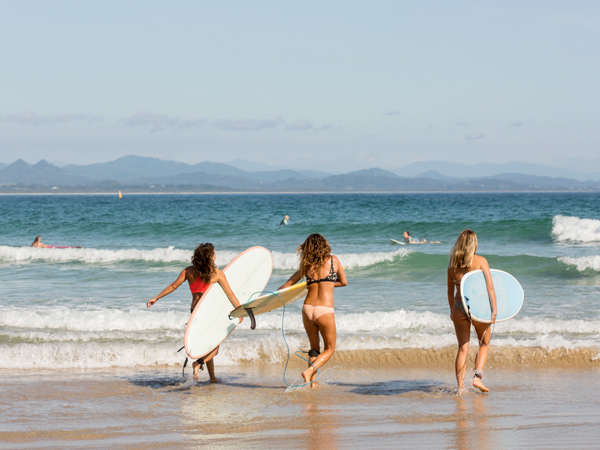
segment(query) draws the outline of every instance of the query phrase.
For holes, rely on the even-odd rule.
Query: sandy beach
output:
[[[597,407],[600,396],[597,386],[598,368],[578,369],[553,368],[545,369],[520,368],[490,369],[485,380],[491,389],[489,395],[471,391],[461,396],[455,395],[452,369],[411,369],[404,367],[383,370],[357,366],[350,368],[333,364],[322,372],[320,389],[286,388],[282,382],[283,366],[258,364],[230,367],[217,367],[222,383],[210,385],[204,372],[198,384],[187,390],[178,390],[181,374],[179,366],[125,370],[28,372],[2,371],[0,386],[2,394],[0,429],[0,449],[165,449],[169,448],[262,449],[438,448],[442,449],[595,448],[600,437],[600,412]],[[300,365],[294,364],[288,368],[288,381],[296,379]]]

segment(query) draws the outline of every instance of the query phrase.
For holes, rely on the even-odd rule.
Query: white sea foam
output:
[[[170,342],[132,341],[52,342],[19,343],[10,345],[0,345],[0,369],[32,369],[36,368],[53,369],[75,368],[84,369],[168,365],[178,365],[183,363],[186,354],[177,351],[181,345],[181,341],[174,339]],[[287,357],[287,346],[280,333],[274,332],[264,335],[257,335],[253,333],[239,333],[235,331],[221,346],[218,358],[218,366],[230,366],[245,362],[259,361],[270,364],[284,363]],[[456,346],[456,338],[453,331],[446,330],[435,334],[421,333],[386,336],[377,336],[339,333],[336,349],[340,351],[391,350],[421,349],[434,351],[446,347]],[[492,346],[500,348],[539,348],[547,351],[556,349],[573,350],[583,348],[600,348],[598,339],[591,338],[575,339],[557,335],[543,335],[520,338],[501,336],[495,334],[492,339]],[[292,357],[295,351],[308,351],[308,342],[305,335],[285,335]],[[477,346],[476,335],[472,332],[471,345]]]
[[[150,311],[143,309],[119,310],[104,308],[79,310],[61,307],[22,308],[8,305],[0,310],[0,368],[24,369],[39,367],[63,369],[68,368],[97,368],[166,365],[181,364],[185,355],[176,351],[182,346],[184,329],[189,316],[186,311]],[[390,312],[336,313],[338,336],[337,349],[345,351],[423,349],[435,350],[457,344],[451,322],[446,314],[399,310]],[[223,344],[219,354],[219,365],[235,365],[245,361],[260,361],[268,363],[283,363],[287,357],[287,343],[292,353],[298,350],[307,350],[308,344],[298,307],[287,310],[282,334],[282,309],[257,316],[257,330],[249,330],[249,321],[245,320]],[[493,329],[493,345],[500,347],[522,347],[552,349],[600,348],[600,319],[580,320],[567,320],[523,317],[496,324]],[[476,334],[472,331],[471,344],[477,346]]]
[[[576,267],[578,271],[584,271],[590,269],[596,271],[600,271],[600,256],[596,255],[595,256],[577,257],[579,258],[569,257],[560,257],[558,260],[568,265],[571,265]]]
[[[188,311],[170,310],[148,310],[144,308],[124,310],[105,308],[71,309],[63,306],[25,308],[14,306],[5,306],[0,311],[0,335],[9,332],[47,333],[56,337],[58,333],[74,333],[70,339],[78,333],[95,333],[107,340],[120,338],[113,335],[118,332],[132,337],[140,333],[155,335],[168,332],[182,333],[189,318]],[[447,314],[431,312],[419,312],[401,309],[397,311],[352,313],[336,312],[337,332],[350,334],[384,336],[404,335],[406,333],[425,333],[434,335],[438,332],[454,331]],[[543,335],[598,335],[600,328],[600,318],[581,320],[576,318],[571,320],[518,316],[511,320],[494,324],[494,334]],[[258,332],[280,332],[282,325],[282,308],[256,317]],[[286,333],[304,334],[304,329],[299,304],[286,309],[283,325]],[[245,320],[237,329],[253,334],[249,329],[249,320]]]
[[[75,262],[86,264],[105,264],[140,261],[146,262],[190,264],[191,250],[176,249],[171,247],[148,250],[131,249],[111,250],[87,248],[51,249],[46,249],[27,247],[20,247],[0,246],[0,262],[17,263],[26,264],[32,262],[66,263]],[[391,261],[405,256],[411,251],[407,249],[400,249],[392,252],[380,252],[360,254],[342,254],[338,256],[344,265],[350,268],[365,267],[387,261]],[[273,258],[274,270],[296,270],[299,262],[297,253],[284,253],[273,251]],[[236,257],[238,253],[230,251],[217,251],[217,265],[222,267],[226,265]]]
[[[555,240],[559,242],[580,242],[584,243],[589,242],[596,242],[600,241],[600,220],[594,219],[583,219],[578,217],[557,215],[553,219],[553,225],[552,234]]]

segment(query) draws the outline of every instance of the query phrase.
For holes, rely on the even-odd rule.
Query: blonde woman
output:
[[[331,357],[335,351],[336,339],[336,327],[334,313],[334,300],[333,293],[335,287],[347,286],[347,279],[343,268],[337,257],[331,254],[331,249],[327,240],[321,234],[312,234],[296,249],[300,254],[300,262],[299,269],[279,289],[290,287],[306,276],[308,291],[302,310],[303,323],[310,343],[309,360],[311,364],[302,374],[305,383],[310,383],[312,388],[317,388],[316,378],[317,369],[324,365]],[[324,350],[320,353],[320,339],[319,335],[323,338]]]
[[[484,393],[490,391],[482,382],[484,368],[487,360],[491,335],[490,324],[478,322],[470,320],[462,304],[460,286],[462,277],[468,272],[480,269],[484,275],[491,306],[493,324],[495,322],[497,310],[496,298],[488,262],[485,258],[476,254],[478,241],[475,232],[469,229],[465,229],[459,235],[450,253],[450,261],[447,273],[447,292],[449,305],[458,343],[458,350],[455,363],[456,377],[458,385],[458,392],[462,393],[465,389],[464,384],[465,372],[470,340],[470,328],[472,323],[477,334],[480,346],[475,363],[475,370],[472,385]]]

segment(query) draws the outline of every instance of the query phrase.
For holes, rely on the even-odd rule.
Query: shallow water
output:
[[[179,364],[183,358],[178,354],[189,313],[190,295],[185,285],[147,311],[144,303],[173,281],[189,260],[195,244],[209,240],[217,246],[217,263],[223,267],[240,252],[253,245],[262,245],[273,252],[274,273],[266,289],[274,290],[297,268],[296,248],[312,231],[324,234],[347,270],[349,286],[335,291],[338,349],[346,352],[349,361],[386,348],[400,357],[437,367],[449,360],[455,340],[446,297],[446,268],[451,244],[462,229],[469,226],[479,234],[479,253],[488,258],[491,266],[512,273],[522,283],[527,299],[517,318],[495,325],[493,342],[498,364],[507,367],[517,364],[564,367],[564,361],[581,366],[597,367],[600,359],[600,318],[596,304],[600,280],[600,194],[368,194],[218,195],[124,195],[123,200],[113,196],[0,196],[0,368],[27,369],[37,367],[82,369]],[[283,362],[288,354],[281,327],[292,352],[307,346],[298,303],[258,317],[258,329],[252,332],[245,321],[222,347],[218,364],[234,367],[249,361]],[[415,237],[438,240],[441,244],[399,246],[391,244],[390,238],[400,238],[403,229],[409,229]],[[41,234],[46,244],[84,246],[79,249],[39,249],[28,247],[36,234]],[[283,214],[290,214],[289,226],[279,226]],[[388,356],[372,362],[386,366]]]

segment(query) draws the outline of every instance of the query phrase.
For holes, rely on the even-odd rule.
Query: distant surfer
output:
[[[42,248],[46,248],[46,244],[45,246],[41,241],[41,236],[37,235],[34,240],[31,246],[34,247]]]
[[[333,295],[334,287],[347,286],[347,279],[343,268],[338,258],[331,254],[331,249],[327,240],[321,234],[312,234],[296,249],[300,256],[300,263],[299,268],[279,289],[290,287],[299,281],[302,277],[306,277],[308,292],[302,310],[303,323],[310,343],[309,360],[312,364],[301,374],[306,384],[310,383],[312,388],[317,388],[316,378],[317,370],[329,360],[335,351],[336,339],[336,328],[334,312],[334,300]],[[320,353],[320,342],[319,333],[323,339],[325,349]]]
[[[192,294],[192,301],[190,312],[192,312],[202,296],[211,284],[218,282],[230,301],[235,308],[241,305],[230,287],[224,272],[215,265],[216,253],[213,244],[209,243],[205,243],[197,246],[191,259],[192,265],[185,268],[174,282],[168,286],[159,294],[147,302],[147,308],[149,308],[157,302],[157,300],[175,291],[183,282],[187,280]],[[193,367],[194,378],[197,382],[199,371],[206,364],[210,378],[211,383],[217,383],[219,380],[215,377],[213,357],[218,354],[219,346],[215,350],[205,357],[194,362]]]
[[[426,244],[426,243],[430,244],[434,244],[441,243],[440,241],[431,241],[429,242],[425,239],[421,240],[414,238],[410,235],[410,232],[405,230],[403,233],[404,242],[407,244]]]
[[[455,363],[456,377],[458,385],[458,392],[462,393],[465,389],[464,384],[465,372],[470,340],[470,328],[472,323],[476,331],[480,345],[475,364],[475,369],[472,385],[484,393],[490,391],[482,382],[484,368],[487,360],[491,335],[490,324],[478,322],[470,320],[462,304],[460,288],[461,280],[466,273],[479,269],[483,272],[485,279],[492,312],[491,323],[495,323],[497,312],[496,297],[488,262],[484,257],[475,254],[478,243],[476,233],[469,229],[465,229],[459,235],[450,253],[450,261],[447,272],[447,292],[449,305],[458,343],[458,350]]]
[[[287,215],[286,214],[280,224],[281,225],[286,225],[288,224],[289,216]]]

